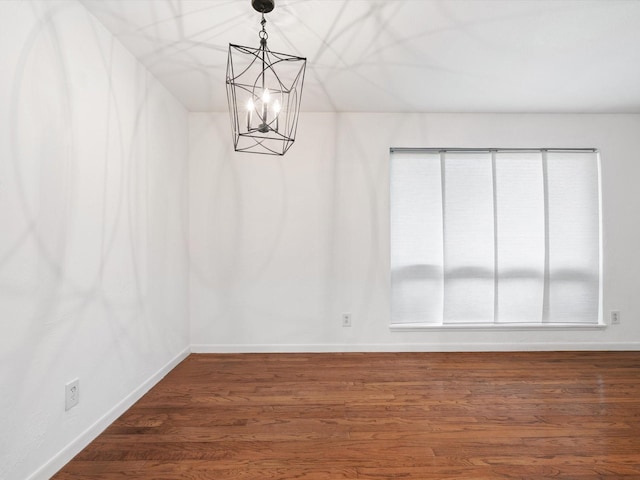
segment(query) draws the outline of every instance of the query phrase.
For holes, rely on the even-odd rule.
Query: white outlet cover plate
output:
[[[79,379],[75,379],[65,385],[65,411],[68,411],[79,403]]]

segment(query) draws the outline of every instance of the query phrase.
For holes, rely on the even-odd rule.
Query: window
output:
[[[392,326],[413,327],[430,326],[543,325],[599,325],[601,321],[601,252],[599,156],[596,150],[489,150],[391,149],[391,286]]]

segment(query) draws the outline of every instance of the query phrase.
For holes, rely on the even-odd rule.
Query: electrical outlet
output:
[[[350,327],[352,326],[352,322],[351,313],[350,313],[347,312],[342,314],[342,326],[345,327]]]
[[[618,311],[611,311],[610,316],[611,324],[614,325],[619,325],[620,323],[620,312]]]
[[[68,411],[79,403],[79,379],[75,379],[65,385],[65,411]]]

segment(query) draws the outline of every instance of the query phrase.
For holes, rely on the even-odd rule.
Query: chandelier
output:
[[[256,48],[230,44],[227,65],[226,84],[234,146],[234,151],[278,155],[284,155],[294,142],[296,133],[306,64],[306,58],[285,54],[272,52],[267,46],[268,35],[265,29],[266,21],[264,15],[274,10],[274,0],[252,0],[252,7],[262,15],[261,24],[262,28],[259,32],[260,46]]]

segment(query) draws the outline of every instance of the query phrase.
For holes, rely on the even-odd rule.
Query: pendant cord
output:
[[[264,72],[265,70],[265,53],[267,46],[267,41],[268,35],[265,28],[266,20],[264,14],[264,9],[261,13],[262,17],[260,22],[262,27],[261,31],[259,32],[260,44],[261,48],[262,72],[262,89],[264,92],[265,84]]]

